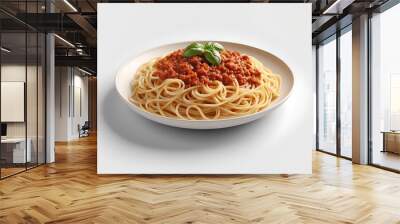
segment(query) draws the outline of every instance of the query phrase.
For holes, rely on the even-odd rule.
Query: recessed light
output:
[[[1,49],[0,47],[1,51],[3,51],[7,53],[10,53],[12,51],[4,47],[1,47]]]
[[[64,3],[68,5],[73,11],[78,12],[78,11],[68,0],[64,0]]]
[[[70,42],[60,36],[56,34],[53,35],[68,45],[74,48],[75,48],[75,45],[74,45]]]
[[[337,0],[333,2],[328,8],[324,10],[322,14],[339,14],[343,13],[343,9],[344,9],[354,2],[354,0]]]
[[[84,73],[91,76],[93,75],[89,72],[78,67],[78,71],[79,70]]]

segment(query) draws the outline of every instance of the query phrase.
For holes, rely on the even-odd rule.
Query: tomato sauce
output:
[[[215,80],[220,81],[225,85],[233,85],[235,78],[240,86],[247,85],[257,86],[260,84],[261,72],[252,66],[250,59],[247,55],[242,55],[239,53],[234,51],[222,50],[221,55],[222,60],[219,65],[215,66],[210,65],[202,56],[193,56],[187,58],[183,56],[183,50],[177,50],[156,62],[155,66],[156,70],[154,74],[162,80],[170,78],[176,78],[180,79],[185,83],[185,87],[196,86],[196,85],[207,84]]]

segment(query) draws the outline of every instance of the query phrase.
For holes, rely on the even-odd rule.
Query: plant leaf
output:
[[[198,55],[202,55],[204,53],[204,49],[202,48],[188,48],[184,51],[183,56],[186,57],[190,57]]]
[[[205,50],[204,53],[205,59],[212,65],[219,65],[221,62],[221,57],[218,51],[216,50]]]
[[[200,43],[195,42],[191,44],[186,47],[185,50],[193,48],[200,48],[204,49],[205,46],[204,45]]]
[[[213,48],[212,43],[213,42],[207,42],[204,46],[205,49],[207,50],[211,50]]]
[[[204,48],[207,50],[212,50],[210,51],[214,50],[221,51],[225,48],[220,44],[215,42],[209,42],[205,44]]]
[[[215,42],[213,43],[212,44],[213,48],[219,51],[220,51],[224,50],[224,47],[220,44]]]

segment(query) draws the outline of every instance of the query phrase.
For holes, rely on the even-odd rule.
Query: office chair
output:
[[[85,121],[85,123],[79,128],[78,126],[79,130],[79,138],[82,137],[87,137],[89,134],[90,124],[89,126],[89,121]]]

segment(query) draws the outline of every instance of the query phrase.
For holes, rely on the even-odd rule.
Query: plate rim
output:
[[[152,116],[165,120],[175,122],[181,122],[204,123],[227,122],[253,117],[274,109],[284,103],[291,95],[293,91],[296,82],[295,77],[292,70],[289,65],[285,62],[279,57],[272,53],[266,50],[246,44],[235,42],[227,41],[219,40],[221,41],[211,40],[188,40],[186,41],[172,42],[156,46],[136,54],[129,59],[120,66],[115,76],[114,81],[114,85],[120,97],[133,109],[143,116],[144,116],[141,112],[151,117]],[[168,117],[149,112],[145,110],[134,104],[122,94],[118,87],[119,80],[122,72],[134,59],[141,56],[146,53],[165,46],[179,44],[187,43],[188,42],[220,42],[245,46],[251,48],[268,53],[277,59],[286,66],[289,71],[291,75],[292,80],[292,84],[286,96],[280,100],[277,104],[267,107],[262,110],[255,113],[245,115],[241,116],[219,119],[199,120],[181,119]],[[132,80],[128,83],[130,84]]]

